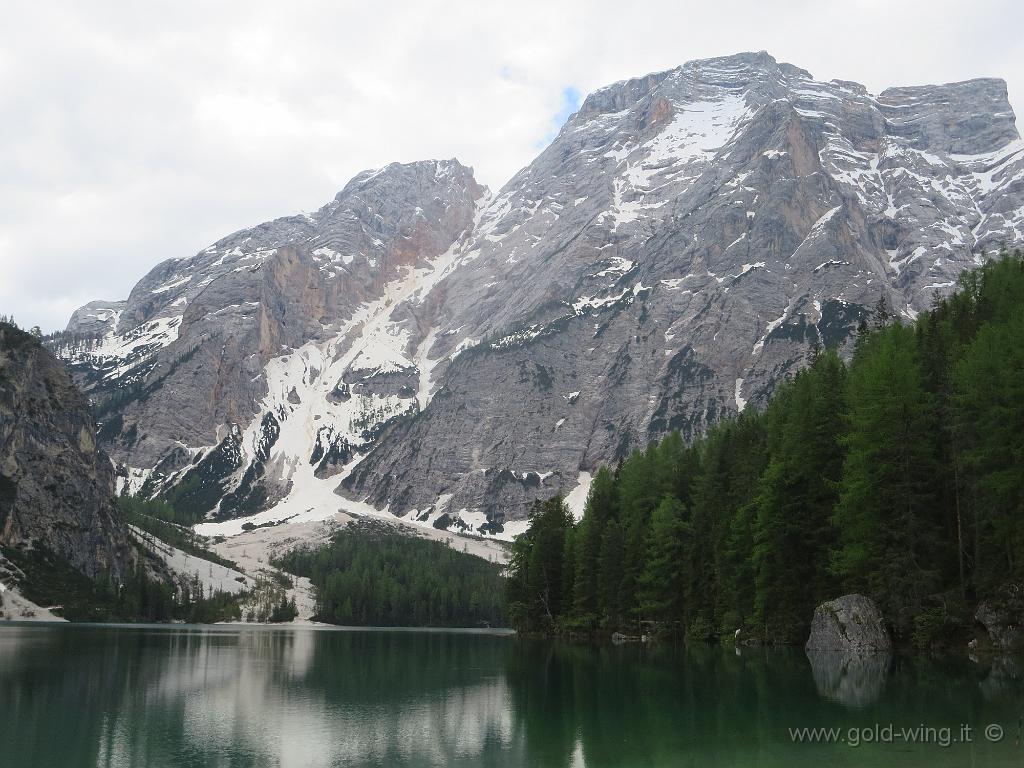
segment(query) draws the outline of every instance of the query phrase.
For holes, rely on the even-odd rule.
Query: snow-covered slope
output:
[[[454,244],[473,227],[474,216],[486,193],[472,178],[471,170],[453,161],[393,165],[355,177],[333,201],[313,214],[286,218],[232,235],[191,258],[162,263],[139,283],[121,309],[80,310],[54,346],[98,405],[102,436],[121,469],[120,487],[123,492],[157,494],[175,486],[175,501],[222,519],[255,512],[278,501],[304,512],[311,488],[323,486],[372,443],[388,420],[415,413],[429,399],[429,372],[412,342],[419,316],[432,308],[415,306],[416,298],[451,266]],[[332,496],[333,486],[311,497],[316,506]],[[102,311],[105,323],[94,323]]]
[[[803,363],[811,344],[841,345],[879,295],[908,319],[952,287],[960,271],[1024,233],[1024,149],[1000,80],[893,89],[874,96],[854,82],[819,82],[802,70],[757,53],[708,60],[608,86],[590,95],[546,150],[491,199],[457,161],[398,164],[356,176],[332,202],[314,214],[285,218],[232,235],[194,257],[158,265],[123,303],[95,303],[77,312],[59,349],[100,406],[101,437],[121,466],[122,489],[167,497],[208,514],[203,530],[238,534],[244,522],[320,520],[337,513],[393,515],[409,525],[509,538],[521,529],[531,500],[561,491],[580,510],[594,469],[675,428],[691,438],[725,415],[763,404],[779,378]]]
[[[21,621],[61,622],[66,620],[54,614],[48,609],[40,606],[24,598],[15,588],[7,586],[0,580],[0,621]]]
[[[239,570],[192,555],[169,544],[131,525],[134,538],[152,554],[162,562],[173,575],[198,580],[206,593],[221,592],[236,594],[255,587],[255,579]]]

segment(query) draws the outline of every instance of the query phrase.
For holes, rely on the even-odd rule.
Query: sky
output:
[[[359,171],[397,161],[455,157],[474,168],[478,180],[496,190],[541,150],[589,91],[608,83],[677,66],[694,59],[762,49],[823,79],[858,80],[875,93],[889,86],[949,82],[984,76],[1004,77],[1017,115],[1024,113],[1024,7],[1018,0],[901,2],[897,0],[738,1],[551,0],[503,2],[331,2],[307,0],[191,2],[39,0],[6,5],[0,36],[0,314],[13,314],[21,326],[62,329],[73,309],[91,300],[125,298],[135,282],[161,260],[192,255],[227,233],[283,215],[319,208]]]

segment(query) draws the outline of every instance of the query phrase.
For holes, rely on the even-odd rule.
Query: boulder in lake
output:
[[[893,646],[880,611],[870,598],[856,593],[840,597],[817,607],[813,618],[810,636],[806,646],[807,651],[833,651],[856,652],[889,651]]]

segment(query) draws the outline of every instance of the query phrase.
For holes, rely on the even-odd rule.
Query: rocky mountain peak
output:
[[[88,336],[102,336],[116,330],[120,316],[126,305],[126,301],[109,301],[97,300],[89,303],[74,311],[65,329],[68,334]]]
[[[285,217],[231,234],[194,256],[160,263],[135,286],[120,312],[116,332],[96,337],[94,345],[66,347],[61,353],[74,362],[83,387],[98,400],[123,399],[108,447],[116,458],[133,466],[150,466],[164,459],[175,465],[192,457],[180,447],[215,444],[225,431],[225,424],[247,423],[269,383],[262,370],[272,358],[310,342],[326,342],[349,333],[358,310],[384,298],[386,287],[415,270],[425,270],[469,229],[485,189],[475,181],[471,169],[453,160],[391,165],[357,175],[335,198],[314,213]],[[188,387],[167,387],[163,384],[184,374]],[[75,317],[98,313],[82,309]]]
[[[395,162],[381,168],[362,171],[351,179],[335,197],[335,201],[342,202],[356,195],[370,195],[377,199],[390,199],[397,203],[421,202],[418,198],[424,188],[435,185],[446,185],[453,195],[469,194],[474,201],[486,193],[486,189],[477,183],[473,174],[473,169],[453,158],[448,160],[428,160],[405,163]]]
[[[132,291],[116,331],[87,353],[69,355],[80,381],[109,406],[100,437],[126,469],[126,488],[165,494],[196,487],[212,531],[233,532],[247,513],[257,522],[327,515],[338,509],[399,516],[409,523],[511,536],[534,498],[562,492],[581,503],[594,470],[675,429],[692,438],[726,415],[765,403],[776,382],[803,364],[812,345],[844,347],[858,322],[881,295],[899,316],[911,318],[1000,243],[1024,240],[1024,152],[1001,80],[891,89],[876,96],[848,80],[816,81],[808,72],[759,52],[699,61],[602,88],[588,96],[549,147],[491,198],[456,160],[393,165],[359,174],[321,210],[238,232],[191,258],[159,265]]]
[[[520,510],[539,493],[528,480],[570,463],[577,466],[541,485],[569,492],[598,466],[674,429],[697,435],[722,415],[766,400],[775,381],[801,363],[810,344],[842,345],[865,310],[881,296],[907,318],[929,304],[936,290],[950,290],[959,271],[1003,240],[1019,241],[1023,227],[1021,184],[1024,156],[1007,127],[1005,91],[987,81],[919,90],[912,108],[847,81],[818,82],[806,71],[755,52],[689,63],[672,70],[614,84],[590,95],[547,150],[506,184],[483,213],[459,268],[441,286],[446,298],[430,357],[449,361],[432,407],[381,442],[344,482],[352,496],[436,513],[443,490],[447,510]],[[471,462],[445,450],[441,432],[482,435]],[[503,390],[502,403],[474,399],[480,388]],[[952,113],[974,115],[958,123]],[[491,445],[483,435],[504,436]]]
[[[807,70],[785,63],[780,63],[765,51],[692,61],[673,69],[609,85],[589,95],[568,128],[597,116],[618,113],[647,105],[664,111],[666,103],[685,103],[707,98],[742,97],[747,107],[760,108],[780,99],[791,102],[799,109],[803,103],[831,94],[837,101],[875,106],[892,134],[909,139],[917,149],[939,151],[951,154],[978,154],[995,150],[1019,138],[1012,109],[1009,104],[1005,80],[985,78],[949,84],[890,88],[873,97],[862,84],[843,80],[818,83]]]

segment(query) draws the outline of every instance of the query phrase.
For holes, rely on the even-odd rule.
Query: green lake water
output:
[[[576,645],[525,640],[499,633],[164,626],[148,627],[0,625],[0,764],[1,768],[99,766],[292,766],[299,768],[326,766],[555,766],[559,767],[716,766],[1024,766],[1020,735],[1024,693],[1013,666],[903,659],[822,657],[811,660],[799,649],[786,650]],[[837,728],[841,743],[799,743],[791,728]]]

